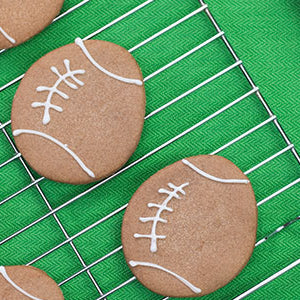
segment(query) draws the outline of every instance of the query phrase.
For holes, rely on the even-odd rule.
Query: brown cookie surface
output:
[[[62,7],[64,0],[41,0],[37,1],[27,0],[0,0],[0,49],[5,49],[14,47],[24,42],[40,32],[51,23],[53,19],[57,16]]]
[[[87,183],[101,179],[111,174],[120,168],[129,158],[135,150],[139,141],[144,122],[145,106],[145,93],[142,74],[137,63],[131,54],[125,49],[112,43],[104,41],[83,41],[76,38],[76,43],[67,45],[49,53],[38,61],[30,68],[21,82],[14,99],[12,109],[12,128],[17,147],[29,164],[40,174],[55,181],[77,184]]]
[[[64,298],[62,292],[56,283],[43,271],[39,269],[29,266],[0,266],[0,299],[11,300],[26,300],[30,299],[37,300],[63,300]]]
[[[250,182],[240,169],[224,157],[200,155],[179,161],[159,171],[142,184],[130,201],[124,216],[122,228],[122,241],[124,254],[129,267],[138,280],[149,289],[161,295],[175,297],[199,297],[210,293],[222,287],[235,278],[248,262],[253,251],[256,239],[257,219],[257,208],[254,194]]]

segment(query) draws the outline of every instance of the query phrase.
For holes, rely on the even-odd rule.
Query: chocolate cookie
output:
[[[131,54],[125,49],[110,42],[93,40],[85,42],[78,38],[74,44],[67,45],[48,54],[35,63],[28,71],[21,82],[14,99],[12,109],[12,128],[17,147],[27,161],[38,173],[52,180],[75,184],[87,183],[101,179],[113,173],[125,164],[137,147],[144,123],[145,105],[145,92],[142,75],[139,66]]]
[[[239,274],[249,260],[255,245],[257,224],[257,208],[254,194],[250,183],[246,176],[231,162],[223,157],[202,155],[188,158],[177,162],[159,171],[140,186],[130,201],[125,213],[122,228],[122,240],[125,257],[130,268],[138,280],[149,289],[161,295],[175,297],[199,297],[210,293],[224,286]]]
[[[27,0],[0,0],[0,49],[5,49],[14,47],[24,42],[40,32],[51,23],[58,14],[62,7],[64,0],[41,0],[37,1]]]
[[[0,266],[0,300],[21,300],[25,299],[42,300],[63,300],[64,297],[60,289],[57,285],[46,273],[39,269],[29,266],[6,266],[8,267]]]

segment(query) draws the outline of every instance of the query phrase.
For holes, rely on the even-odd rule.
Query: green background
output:
[[[272,1],[244,1],[210,0],[208,4],[242,60],[295,145],[300,149],[299,101],[300,8],[298,0]],[[69,235],[73,235],[128,202],[133,193],[143,181],[163,167],[184,157],[212,152],[269,117],[254,94],[138,164],[62,209],[57,214]],[[58,47],[73,41],[76,36],[84,37],[140,4],[140,0],[103,1],[91,0],[88,4],[48,27],[45,31],[26,43],[0,55],[0,87],[27,70],[29,66],[46,53]],[[239,70],[235,69],[146,120],[141,142],[128,164],[139,158],[247,92],[251,89]],[[234,62],[221,40],[217,40],[146,82],[147,102],[147,114],[220,71]],[[296,222],[256,248],[250,262],[238,277],[225,287],[203,299],[231,299],[265,279],[299,258],[299,244],[300,222]],[[94,38],[116,42],[128,49],[199,7],[197,0],[157,0]],[[202,12],[148,44],[133,52],[145,77],[212,36],[216,33],[206,15]],[[0,246],[0,265],[25,264],[66,239],[52,216]],[[274,125],[271,123],[219,153],[235,162],[244,172],[286,146]],[[0,241],[50,211],[34,186],[0,206]],[[287,184],[300,177],[300,168],[290,151],[249,174],[258,202]],[[73,241],[87,265],[121,245],[120,234],[123,211]],[[298,184],[259,207],[257,241],[271,233],[278,227],[298,216],[300,209]],[[83,268],[69,243],[34,264],[52,276],[59,283]],[[91,272],[105,293],[132,277],[120,251],[91,268]],[[299,299],[299,284],[300,266],[292,270],[248,297],[259,299]],[[14,161],[0,169],[0,202],[31,182],[20,161]],[[84,191],[90,186],[71,186],[43,180],[39,185],[54,209]],[[99,295],[85,272],[61,286],[67,299],[96,299]],[[107,299],[161,299],[162,297],[151,293],[135,281],[110,296]],[[17,84],[0,93],[0,120],[3,124],[10,119],[10,108]],[[15,154],[2,132],[0,138],[0,164]],[[80,1],[66,0],[63,11]],[[6,129],[10,134],[10,125]]]

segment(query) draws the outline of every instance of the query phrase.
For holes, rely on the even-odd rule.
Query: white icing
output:
[[[161,207],[161,205],[154,203],[148,203],[147,207],[148,206],[150,208],[154,207],[159,208]],[[170,212],[173,212],[173,209],[168,207],[165,207],[165,211],[166,210]]]
[[[18,129],[13,131],[13,135],[16,136],[20,135],[21,134],[29,134],[36,135],[42,137],[51,141],[59,146],[72,156],[74,159],[78,164],[90,177],[94,178],[95,176],[93,172],[88,168],[86,166],[78,156],[71,150],[70,150],[66,144],[64,144],[58,140],[53,137],[42,132],[37,131],[33,130],[23,129]]]
[[[0,266],[0,272],[6,281],[11,285],[17,290],[24,295],[30,298],[30,299],[37,300],[43,300],[41,299],[36,297],[28,293],[24,290],[11,280],[11,279],[8,275],[6,271],[4,266]]]
[[[201,170],[191,163],[185,159],[183,159],[182,162],[196,172],[202,176],[206,177],[206,178],[217,182],[226,183],[240,183],[245,184],[249,183],[249,180],[239,179],[224,179],[216,177],[205,172]]]
[[[185,187],[190,184],[189,183],[185,183],[178,187],[171,183],[168,183],[168,186],[172,189],[171,191],[162,188],[157,191],[160,193],[166,194],[168,195],[161,205],[153,203],[148,203],[148,207],[154,207],[159,209],[154,217],[142,217],[138,219],[143,223],[148,222],[153,222],[151,232],[151,234],[141,234],[135,233],[134,236],[136,238],[150,238],[151,240],[150,252],[156,252],[157,250],[157,239],[164,239],[167,237],[163,235],[157,235],[156,232],[157,223],[159,222],[163,223],[167,223],[167,220],[164,219],[160,217],[160,216],[163,211],[168,211],[172,213],[173,209],[167,206],[168,204],[173,198],[180,199],[179,192],[184,195],[185,195],[185,191],[182,189]]]
[[[163,271],[173,276],[179,280],[189,288],[195,293],[197,294],[201,293],[201,289],[195,286],[187,280],[179,275],[159,265],[148,262],[132,261],[132,260],[128,262],[132,267],[141,266],[149,267],[158,269]]]
[[[0,33],[2,33],[2,34],[10,43],[14,44],[16,43],[15,39],[10,36],[5,30],[4,32],[4,30],[0,25]]]
[[[31,106],[34,108],[40,107],[44,107],[43,125],[45,125],[49,123],[51,119],[50,116],[50,109],[53,109],[61,113],[63,110],[60,106],[53,105],[51,102],[53,95],[56,94],[66,100],[69,99],[69,96],[58,89],[59,85],[63,82],[69,87],[74,90],[78,89],[78,86],[67,79],[71,79],[80,86],[84,86],[84,83],[78,79],[77,79],[75,75],[84,74],[86,70],[80,70],[70,71],[70,62],[68,59],[64,59],[64,64],[67,72],[64,75],[60,74],[57,68],[53,66],[50,68],[53,73],[59,77],[52,87],[40,86],[35,89],[39,92],[47,91],[48,95],[45,102],[33,102]]]
[[[90,62],[99,70],[109,76],[117,80],[130,84],[134,84],[140,86],[142,86],[143,82],[141,80],[126,78],[120,76],[112,73],[107,70],[96,62],[87,49],[84,44],[83,40],[79,38],[76,38],[75,40],[75,44],[76,44],[80,47],[82,51]]]

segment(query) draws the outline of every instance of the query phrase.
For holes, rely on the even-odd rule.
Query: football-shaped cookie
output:
[[[67,45],[47,54],[33,65],[26,73],[18,89],[13,102],[12,111],[12,129],[17,147],[30,166],[43,176],[56,181],[74,184],[89,183],[103,178],[113,173],[125,164],[137,147],[144,123],[145,105],[145,93],[142,74],[137,63],[131,54],[125,49],[115,44],[109,42],[96,40],[86,41],[77,38],[75,43]]]
[[[254,194],[248,178],[231,161],[219,156],[204,156],[186,158],[163,169],[144,182],[136,192],[130,201],[125,213],[122,228],[122,240],[125,257],[130,268],[138,280],[149,289],[161,295],[175,297],[199,297],[210,293],[222,287],[232,280],[242,270],[249,260],[255,245],[257,224],[257,208]]]
[[[63,300],[64,298],[62,293],[60,289],[57,285],[46,273],[39,269],[29,266],[0,266],[0,300],[26,300],[30,299],[37,300]]]
[[[37,1],[27,0],[0,0],[0,49],[5,49],[14,47],[24,42],[40,32],[51,23],[53,19],[57,16],[62,7],[64,0],[41,0]]]

